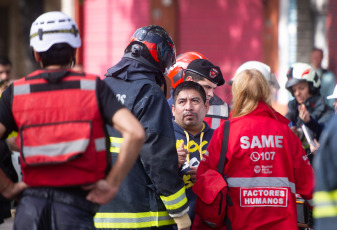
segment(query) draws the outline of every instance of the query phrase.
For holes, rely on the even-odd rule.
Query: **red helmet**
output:
[[[200,53],[196,52],[187,52],[180,54],[176,59],[176,63],[172,66],[171,67],[168,72],[167,76],[171,81],[173,89],[174,88],[182,82],[183,82],[185,74],[185,71],[187,67],[190,63],[191,62],[196,59],[206,59],[206,57]]]

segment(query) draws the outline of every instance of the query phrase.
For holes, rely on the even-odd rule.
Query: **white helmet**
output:
[[[249,61],[244,63],[243,63],[237,70],[234,77],[228,82],[228,84],[232,84],[234,79],[236,75],[245,70],[252,69],[254,69],[260,72],[265,78],[271,86],[277,90],[281,88],[280,87],[276,78],[275,74],[271,73],[271,70],[269,66],[261,62],[257,61]]]
[[[41,14],[32,24],[30,32],[30,46],[37,52],[42,52],[46,51],[53,45],[59,43],[68,43],[71,47],[76,48],[81,47],[81,40],[79,34],[78,28],[74,20],[65,14],[57,11]]]
[[[289,68],[287,75],[288,80],[286,83],[286,88],[291,92],[292,92],[291,87],[301,82],[305,81],[309,83],[313,83],[311,87],[310,85],[311,94],[313,94],[319,90],[321,84],[320,79],[313,68],[308,64],[299,62],[294,64]]]

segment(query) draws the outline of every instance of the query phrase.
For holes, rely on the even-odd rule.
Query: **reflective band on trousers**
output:
[[[131,228],[136,229],[141,228],[145,228],[175,224],[174,220],[170,217],[166,211],[160,212],[153,212],[131,213],[97,213],[94,219],[96,229],[97,228]]]
[[[314,203],[313,216],[316,218],[318,218],[337,217],[337,190],[336,190],[328,192],[326,191],[318,191],[314,193],[314,197],[313,199]]]
[[[187,203],[187,199],[185,193],[185,187],[179,190],[179,191],[172,195],[165,197],[167,196],[160,196],[161,200],[162,200],[167,210],[173,210],[177,209],[181,207],[186,203]]]
[[[24,151],[26,157],[33,156],[41,155],[56,156],[64,155],[75,152],[85,152],[88,145],[89,141],[88,139],[83,139],[81,140],[80,140],[65,142],[40,146],[36,146],[32,147],[23,146],[23,153]],[[103,151],[105,148],[105,140],[104,138],[100,138],[95,140],[95,145],[96,151]]]
[[[295,184],[289,181],[290,180],[286,177],[251,177],[253,178],[247,177],[232,177],[227,179],[228,185],[230,187],[290,187],[292,193],[296,193]]]
[[[123,141],[123,138],[114,137],[110,137],[110,152],[118,153],[120,152],[120,148]]]

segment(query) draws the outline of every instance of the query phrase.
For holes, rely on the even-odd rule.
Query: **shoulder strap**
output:
[[[218,164],[217,171],[222,174],[225,164],[226,154],[228,146],[228,141],[230,125],[230,121],[226,119],[224,127],[224,132],[223,137],[222,146],[220,154],[220,159]]]

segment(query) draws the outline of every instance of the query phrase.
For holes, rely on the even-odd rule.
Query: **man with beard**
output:
[[[192,187],[196,180],[196,174],[197,168],[206,150],[214,131],[204,120],[209,108],[209,103],[207,100],[205,91],[201,85],[192,81],[184,81],[176,87],[173,93],[173,99],[172,112],[175,118],[173,122],[176,140],[176,144],[178,155],[180,174],[184,181],[185,185],[185,189],[190,208],[189,211],[189,215],[192,221],[194,217],[194,208],[196,200],[196,195],[192,192]]]

